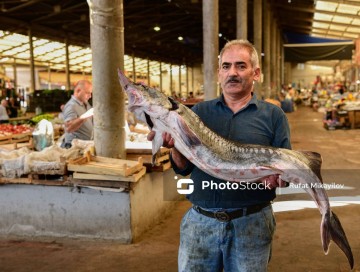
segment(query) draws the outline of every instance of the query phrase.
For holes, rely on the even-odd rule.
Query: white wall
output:
[[[304,63],[300,64],[292,64],[285,67],[291,69],[287,75],[287,82],[283,82],[286,84],[294,84],[298,88],[311,88],[315,80],[317,75],[318,75],[326,81],[332,81],[334,78],[334,67],[320,66],[312,65]]]

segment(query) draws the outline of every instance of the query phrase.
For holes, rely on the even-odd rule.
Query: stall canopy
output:
[[[320,38],[307,35],[303,34],[293,33],[285,33],[284,55],[286,62],[304,62],[314,60],[347,60],[352,59],[353,51],[355,49],[354,40],[344,40],[324,38]]]

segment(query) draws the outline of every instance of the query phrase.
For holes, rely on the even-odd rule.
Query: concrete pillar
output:
[[[181,80],[181,65],[179,65],[179,71],[178,69],[179,75],[179,79],[178,77],[179,80],[179,84],[178,82],[179,86],[179,96],[182,97],[182,93]]]
[[[219,29],[218,6],[218,0],[211,1],[203,1],[203,39],[204,71],[204,100],[211,100],[217,96],[217,71],[218,65],[219,43],[219,39],[218,35]],[[211,18],[211,20],[208,19]]]
[[[170,87],[169,87],[171,95],[172,95],[173,92],[176,92],[175,88],[174,90],[173,88],[172,84],[173,86],[172,79],[173,79],[172,74],[172,65],[171,63],[169,68],[170,68],[169,78],[170,76],[169,83]]]
[[[69,54],[69,48],[68,39],[66,39],[65,42],[65,59],[66,75],[66,90],[70,90],[71,86],[70,79],[70,71]]]
[[[147,62],[147,85],[150,86],[151,84],[150,68],[150,61],[148,57]]]
[[[92,64],[93,82],[94,126],[94,138],[96,153],[101,156],[117,158],[126,158],[125,141],[125,107],[124,94],[118,80],[117,69],[124,70],[124,34],[123,11],[123,0],[88,0],[90,11],[90,30],[93,66]]]
[[[48,67],[48,89],[51,90],[52,89],[51,82],[51,67],[49,62]]]
[[[285,83],[285,70],[284,72],[285,68],[284,51],[283,41],[282,43],[281,41],[281,46],[280,50],[281,54],[280,63],[280,83],[283,84]]]
[[[132,58],[132,65],[133,63],[132,67],[133,79],[132,77],[133,82],[136,82],[136,65],[135,56],[133,53]]]
[[[161,92],[163,91],[162,84],[162,63],[160,60],[159,65],[159,69],[160,73],[159,78],[159,88]]]
[[[190,96],[189,95],[189,75],[188,66],[186,66],[186,97]]]
[[[277,32],[277,39],[276,56],[276,65],[277,83],[277,92],[281,91],[281,83],[282,85],[281,76],[281,50],[282,44],[281,39],[281,35],[280,30],[278,25]],[[275,94],[277,94],[276,92]]]
[[[271,22],[271,13],[269,7],[269,3],[265,0],[264,17],[264,56],[263,71],[264,79],[263,84],[264,94],[264,98],[268,98],[270,97],[271,89],[271,69],[274,65],[274,63],[270,63],[271,58],[271,54],[270,50],[271,46],[270,44],[271,36],[270,28]]]
[[[247,14],[248,0],[237,0],[236,5],[236,22],[237,36],[236,34],[237,39],[248,39],[247,36],[248,25],[247,21],[248,17]]]
[[[356,86],[355,90],[356,92],[360,89],[358,87],[359,83],[358,85],[359,75],[359,67],[360,66],[356,65],[355,70],[355,81],[356,85],[354,86]]]
[[[13,66],[14,82],[14,86],[16,92],[17,89],[17,84],[18,86],[17,81],[17,67],[16,58],[14,58],[13,61]]]
[[[195,87],[194,72],[194,67],[192,67],[191,71],[192,75],[191,79],[192,77],[192,90],[194,93],[195,96]]]
[[[273,18],[272,17],[271,28],[271,61],[273,68],[272,70],[271,68],[271,95],[275,92],[276,88],[276,56],[277,38],[277,34],[276,36],[277,31],[276,29],[277,23],[275,19]]]
[[[30,88],[30,92],[34,92],[36,88],[35,81],[35,67],[34,60],[33,47],[33,43],[32,32],[30,28],[28,31],[29,42],[30,60],[30,84],[31,82]]]
[[[253,15],[254,35],[254,45],[257,51],[259,56],[259,62],[261,70],[262,68],[262,0],[254,0],[254,8],[253,12],[254,16]],[[260,79],[259,81],[255,83],[255,94],[257,95],[258,99],[261,99],[264,95],[263,91],[262,90],[262,84]]]

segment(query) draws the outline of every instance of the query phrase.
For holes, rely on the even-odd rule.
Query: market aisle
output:
[[[179,238],[179,225],[182,216],[190,206],[187,201],[179,202],[171,217],[165,219],[134,243],[130,245],[122,245],[115,242],[101,241],[88,241],[72,239],[44,239],[38,240],[1,238],[0,243],[0,272],[20,272],[65,271],[69,272],[98,271],[127,271],[132,272],[177,271],[177,250]],[[313,111],[309,108],[300,107],[296,112],[288,114],[291,125],[293,148],[296,149],[317,151],[322,154],[324,161],[324,182],[332,181],[344,184],[347,190],[332,190],[328,191],[333,200],[339,200],[343,204],[360,196],[359,182],[360,166],[359,152],[360,130],[347,130],[327,131],[322,126],[322,114]],[[270,264],[269,272],[288,271],[349,271],[346,258],[333,243],[329,255],[325,256],[322,251],[319,231],[320,221],[320,215],[317,209],[310,209],[280,212],[276,212],[277,224],[277,229],[274,241],[273,254]],[[345,206],[333,207],[339,217],[346,232],[354,254],[356,267],[355,271],[360,271],[360,238],[358,234],[360,229],[360,205],[353,204]],[[307,194],[282,191],[275,203],[274,208],[278,209],[278,204],[287,203],[286,208],[290,207],[287,201],[298,204],[297,208],[301,208],[303,201],[309,200]]]

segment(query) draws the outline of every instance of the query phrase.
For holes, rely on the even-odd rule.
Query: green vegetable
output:
[[[42,115],[38,115],[32,118],[31,121],[35,123],[36,124],[40,122],[41,120],[45,119],[49,121],[53,120],[54,119],[54,115],[52,114],[40,114]]]

